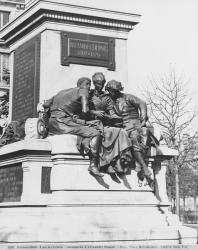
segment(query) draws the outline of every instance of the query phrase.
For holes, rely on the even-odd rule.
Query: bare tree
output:
[[[175,188],[176,208],[176,212],[179,216],[179,171],[183,165],[189,157],[194,147],[194,139],[195,135],[190,137],[192,138],[188,142],[184,147],[182,139],[184,133],[188,133],[191,134],[191,127],[192,123],[197,115],[197,110],[195,106],[192,110],[192,99],[193,95],[189,91],[187,87],[188,85],[182,76],[177,76],[174,70],[157,80],[153,76],[149,82],[149,88],[143,92],[147,100],[150,113],[150,118],[152,122],[158,124],[162,131],[164,139],[168,146],[178,150],[179,155],[173,159],[173,163],[169,172],[170,174],[175,173]]]

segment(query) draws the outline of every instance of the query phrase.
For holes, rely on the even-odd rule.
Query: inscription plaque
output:
[[[115,70],[115,39],[107,37],[82,34],[77,33],[61,32],[61,65],[67,66],[72,63],[77,64],[97,66],[107,67],[110,70]]]
[[[23,171],[21,163],[17,164],[14,164],[6,167],[0,168],[0,202],[9,202],[20,201],[21,199],[22,190],[23,186]]]
[[[13,84],[12,115],[12,120],[18,120],[25,119],[29,117],[36,117],[37,115],[36,108],[39,101],[39,78],[40,72],[39,74],[40,68],[40,36],[37,36],[24,44],[18,48],[16,50],[14,54],[14,79]]]

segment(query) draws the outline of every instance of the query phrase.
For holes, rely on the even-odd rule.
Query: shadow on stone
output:
[[[94,175],[95,174],[89,173],[91,175],[95,178],[98,183],[107,189],[109,189],[109,185],[106,183],[105,182],[102,177]]]
[[[123,185],[124,184],[126,188],[131,189],[132,189],[132,188],[129,183],[125,174],[121,173],[120,173],[118,174],[117,174],[119,178],[123,181]]]

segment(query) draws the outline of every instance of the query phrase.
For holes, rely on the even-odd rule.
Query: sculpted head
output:
[[[101,72],[96,72],[92,77],[93,85],[94,83],[95,89],[98,89],[96,90],[101,91],[103,88],[106,81],[104,74]]]
[[[91,80],[89,78],[85,77],[82,77],[78,79],[77,83],[77,87],[82,88],[86,88],[90,89],[91,85]]]
[[[109,81],[105,87],[105,90],[108,91],[111,98],[114,99],[118,96],[119,96],[121,91],[124,89],[121,83],[121,82],[114,80],[110,80],[112,81]]]

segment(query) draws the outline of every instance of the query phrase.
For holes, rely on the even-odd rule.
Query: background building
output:
[[[16,18],[19,13],[23,10],[25,5],[25,1],[23,0],[1,0],[0,3],[0,29],[2,29],[10,22],[15,18]],[[0,98],[6,92],[9,90],[9,75],[10,71],[9,60],[9,53],[8,49],[4,47],[0,40]]]

